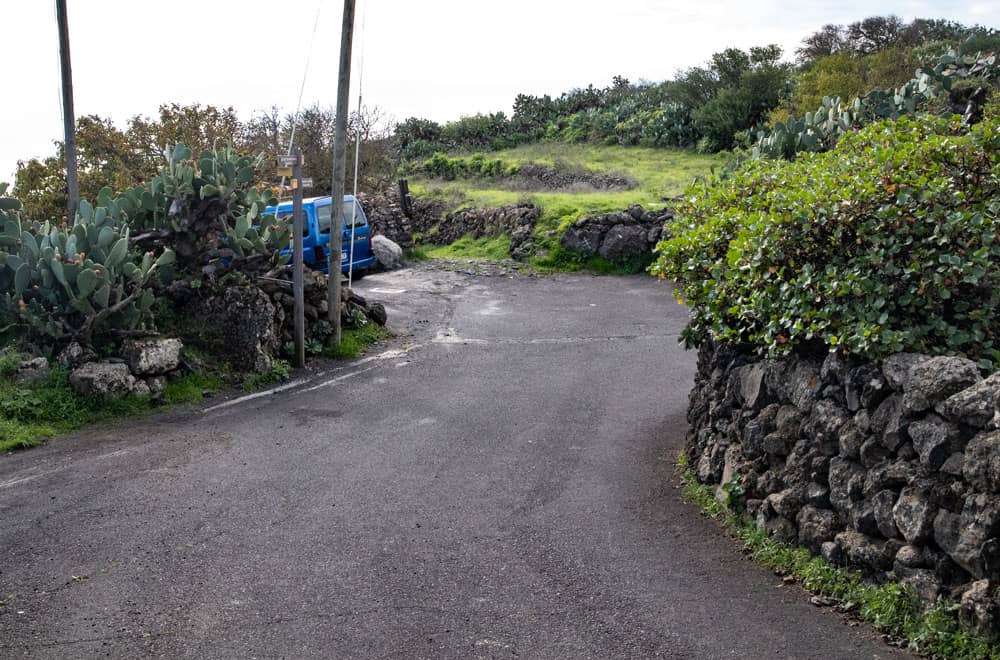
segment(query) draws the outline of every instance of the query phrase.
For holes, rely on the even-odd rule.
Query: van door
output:
[[[354,239],[353,250],[353,260],[354,268],[363,268],[369,265],[368,261],[371,256],[370,243],[370,237],[371,231],[362,207],[356,199],[352,198],[344,201],[344,241],[345,251],[350,251],[352,234]]]

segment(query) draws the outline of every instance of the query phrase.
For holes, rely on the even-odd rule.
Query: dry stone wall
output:
[[[589,256],[598,255],[612,261],[616,261],[642,255],[649,255],[662,237],[665,223],[673,219],[673,209],[667,208],[656,211],[645,211],[642,206],[635,205],[624,211],[604,214],[580,219],[565,231],[560,241],[562,248]]]
[[[537,206],[529,203],[521,203],[492,208],[466,208],[447,214],[437,227],[425,237],[430,242],[443,245],[452,243],[467,235],[477,238],[499,236],[505,234],[511,236],[511,245],[509,253],[512,258],[523,258],[533,253],[534,247],[532,238],[534,229],[541,212]]]
[[[409,217],[404,213],[397,188],[388,190],[374,195],[359,194],[358,198],[365,212],[374,233],[384,235],[404,249],[414,246],[413,233],[426,233],[440,222],[445,206],[439,201],[416,198],[411,198],[411,212]]]
[[[764,360],[736,346],[704,344],[699,352],[698,371],[688,410],[690,428],[685,450],[700,482],[718,485],[720,498],[724,500],[723,484],[736,482],[743,487],[745,513],[777,539],[807,546],[835,563],[853,566],[880,580],[893,579],[911,585],[928,604],[940,596],[962,600],[964,610],[995,635],[1000,625],[1000,600],[995,593],[1000,581],[1000,372],[984,378],[976,364],[963,358],[897,354],[880,363],[856,361],[832,353],[823,360],[795,357]]]

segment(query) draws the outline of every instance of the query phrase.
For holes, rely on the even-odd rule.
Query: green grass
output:
[[[149,396],[134,396],[115,398],[84,396],[76,393],[69,384],[69,371],[55,365],[46,379],[30,384],[16,384],[6,378],[0,380],[0,451],[27,448],[38,444],[45,438],[71,431],[92,423],[141,414],[150,410]]]
[[[422,245],[417,245],[403,250],[402,259],[404,261],[425,261],[431,259],[428,253],[429,248],[434,246]]]
[[[704,155],[680,150],[556,143],[537,143],[489,154],[489,157],[520,163],[534,162],[551,166],[557,163],[567,163],[601,173],[626,173],[637,181],[635,189],[622,191],[566,192],[526,192],[491,188],[489,180],[475,179],[446,182],[414,177],[409,185],[413,194],[443,201],[448,212],[465,207],[493,207],[524,202],[531,203],[543,209],[535,230],[535,242],[540,250],[530,264],[542,272],[584,270],[602,273],[631,273],[641,271],[647,263],[614,264],[600,258],[586,259],[560,251],[558,242],[563,230],[580,218],[622,210],[637,203],[648,209],[661,208],[667,198],[678,196],[695,177],[709,174],[712,168],[724,166],[727,157],[720,155]],[[497,258],[485,255],[481,245],[465,243],[444,253],[433,247],[425,246],[426,252],[409,251],[410,258]]]
[[[325,357],[336,359],[353,359],[363,354],[368,347],[382,340],[393,336],[389,330],[374,323],[369,322],[361,326],[342,329],[342,340],[340,346],[330,345],[322,352]]]
[[[217,375],[209,374],[193,373],[182,377],[168,384],[164,389],[163,402],[167,404],[198,403],[204,399],[206,393],[212,393],[222,390],[225,386],[223,379]]]
[[[253,391],[274,384],[288,380],[291,367],[288,361],[280,359],[274,359],[270,370],[265,372],[249,374],[243,381],[242,386],[245,391]]]
[[[599,173],[624,173],[633,177],[638,183],[637,189],[658,197],[679,195],[695,177],[708,174],[712,167],[723,167],[728,160],[727,156],[719,154],[706,155],[678,149],[663,149],[636,147],[540,142],[498,152],[490,156],[519,163],[534,162],[552,167],[561,162],[582,166]]]
[[[28,448],[40,444],[44,439],[70,432],[91,424],[149,413],[158,405],[148,395],[117,397],[84,396],[77,393],[69,383],[69,371],[59,365],[53,365],[48,376],[37,382],[21,384],[13,382],[12,378],[23,356],[10,349],[0,350],[0,452]],[[204,393],[221,390],[224,386],[224,380],[217,375],[190,374],[168,384],[164,391],[163,404],[175,404],[201,401]]]
[[[508,236],[486,237],[475,239],[469,236],[465,236],[448,245],[428,245],[420,247],[424,259],[474,259],[498,261],[508,259],[511,240]]]
[[[732,514],[715,496],[714,488],[697,482],[683,452],[677,461],[682,473],[683,493],[709,517],[721,521],[732,531],[744,550],[753,561],[777,573],[793,577],[808,590],[831,600],[881,632],[907,640],[911,649],[938,658],[956,660],[1000,660],[1000,646],[962,625],[958,619],[958,604],[941,601],[926,609],[911,588],[896,583],[874,584],[865,580],[859,573],[833,565],[804,548],[778,542],[752,523]]]

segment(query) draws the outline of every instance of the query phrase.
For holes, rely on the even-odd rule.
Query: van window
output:
[[[332,205],[321,206],[316,208],[318,225],[321,233],[329,233],[332,211]],[[343,202],[343,226],[349,229],[354,211],[354,206],[355,202],[349,201]],[[356,217],[356,227],[366,226],[365,217],[359,205]]]

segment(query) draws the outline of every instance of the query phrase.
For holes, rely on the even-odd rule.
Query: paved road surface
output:
[[[368,277],[358,289],[387,302],[393,322],[407,333],[367,361],[308,373],[292,388],[250,400],[223,401],[74,435],[29,452],[0,457],[0,657],[337,658],[900,658],[865,629],[848,627],[833,612],[813,607],[803,592],[745,561],[718,527],[681,499],[673,463],[685,429],[684,411],[695,358],[675,345],[685,312],[650,278],[486,278],[423,270]]]

